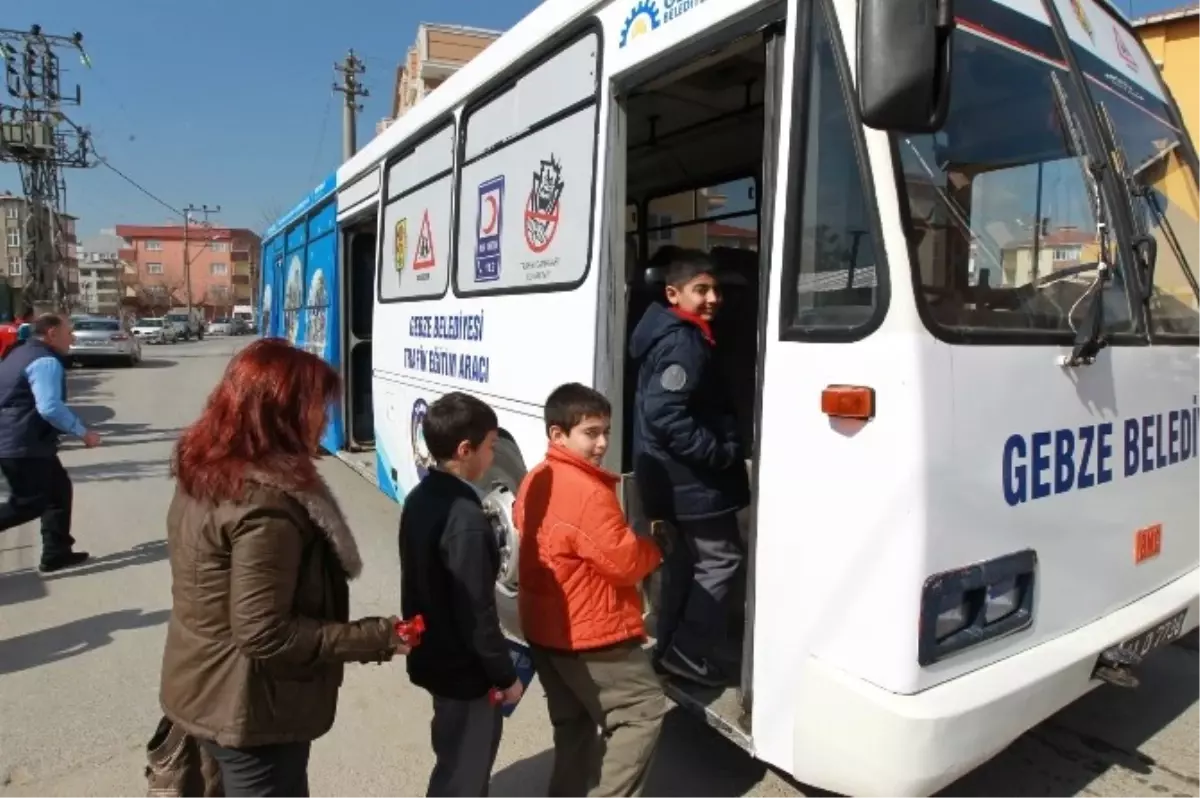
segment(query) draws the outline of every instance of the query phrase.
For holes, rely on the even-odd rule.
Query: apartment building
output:
[[[1191,4],[1132,20],[1132,24],[1177,102],[1186,127],[1193,138],[1200,135],[1200,87],[1197,82],[1200,71],[1200,4]]]
[[[252,303],[253,289],[257,273],[261,238],[251,230],[243,228],[209,227],[193,224],[188,227],[186,248],[183,224],[167,225],[117,225],[115,234],[123,240],[117,257],[130,265],[125,281],[133,289],[141,312],[163,312],[169,308],[186,305],[190,296],[192,305],[203,309],[207,319],[230,315],[235,305]]]
[[[96,235],[80,239],[78,255],[79,265],[79,308],[84,312],[101,315],[119,315],[126,289],[123,284],[124,264],[120,261],[119,253],[124,247],[124,240],[116,235],[115,228],[109,228]]]
[[[418,26],[416,41],[409,49],[404,62],[397,67],[395,85],[392,97],[391,116],[378,122],[375,133],[380,133],[498,38],[503,32],[456,25],[423,23]]]
[[[23,293],[29,276],[26,272],[24,260],[25,237],[29,218],[29,205],[26,199],[5,190],[0,196],[0,217],[3,221],[4,239],[0,247],[0,315],[11,314],[14,310],[19,311],[24,303]],[[76,251],[76,217],[63,213],[59,218],[63,235],[66,261],[65,285],[68,303],[73,303],[78,291],[78,265]]]

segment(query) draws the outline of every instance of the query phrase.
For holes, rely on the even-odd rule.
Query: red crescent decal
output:
[[[483,234],[488,236],[494,232],[498,216],[496,198],[492,195],[485,196],[485,201],[489,209],[490,219],[484,227]]]

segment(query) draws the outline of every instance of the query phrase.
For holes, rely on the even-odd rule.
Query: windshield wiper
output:
[[[1076,334],[1071,354],[1062,359],[1061,364],[1069,368],[1092,364],[1101,350],[1106,347],[1103,293],[1104,285],[1111,280],[1112,269],[1107,260],[1109,249],[1109,229],[1100,184],[1104,165],[1089,154],[1077,119],[1070,109],[1066,92],[1057,74],[1052,74],[1051,78],[1055,102],[1076,155],[1086,160],[1086,166],[1080,165],[1084,181],[1095,215],[1099,252],[1095,267],[1097,276],[1068,312],[1066,320]],[[1074,312],[1086,302],[1083,324],[1077,328],[1073,320]]]
[[[1135,169],[1129,168],[1129,158],[1117,138],[1116,126],[1112,120],[1108,106],[1103,103],[1097,103],[1102,133],[1107,139],[1105,145],[1116,157],[1117,167],[1121,169],[1121,177],[1129,197],[1129,216],[1134,225],[1132,245],[1136,270],[1134,276],[1139,288],[1141,304],[1150,312],[1150,301],[1154,291],[1154,267],[1158,262],[1158,242],[1147,223],[1145,214],[1140,214],[1134,206],[1134,197],[1140,198],[1150,212],[1179,263],[1184,266],[1183,272],[1193,291],[1200,294],[1191,270],[1186,268],[1187,260],[1183,253],[1183,248],[1152,187],[1144,184],[1139,176],[1150,164],[1162,160],[1173,148],[1167,148]]]

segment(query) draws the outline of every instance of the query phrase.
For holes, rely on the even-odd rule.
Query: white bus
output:
[[[1029,728],[1105,681],[1133,684],[1138,658],[1198,626],[1198,345],[1196,152],[1154,64],[1117,10],[1098,0],[956,0],[953,9],[934,0],[548,0],[342,166],[335,177],[344,342],[355,446],[375,446],[380,488],[400,502],[430,466],[418,429],[428,403],[450,390],[470,390],[497,409],[504,441],[484,485],[507,556],[497,590],[507,608],[516,592],[516,532],[506,520],[514,487],[545,451],[542,404],[553,387],[574,380],[598,387],[615,402],[611,469],[629,472],[628,419],[634,413],[626,335],[663,286],[649,259],[665,244],[705,248],[718,264],[727,299],[717,336],[750,459],[754,501],[744,525],[748,550],[740,682],[723,691],[669,684],[670,692],[756,756],[806,783],[847,794],[931,794],[993,756]]]

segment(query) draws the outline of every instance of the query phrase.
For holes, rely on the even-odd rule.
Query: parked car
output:
[[[69,351],[69,358],[76,363],[83,364],[102,362],[118,362],[127,366],[134,366],[141,362],[141,348],[137,337],[129,332],[118,318],[107,318],[89,317],[80,319],[74,322],[74,335]]]
[[[231,320],[233,335],[246,335],[251,332],[249,324],[243,319],[239,317],[233,317]]]
[[[138,321],[132,328],[133,335],[140,341],[150,344],[157,344],[176,343],[178,336],[177,332],[173,326],[167,323],[165,318],[158,317],[154,318],[145,318]]]
[[[209,335],[216,336],[225,336],[235,334],[232,320],[227,317],[218,317],[209,323],[207,331]]]
[[[187,341],[192,339],[203,340],[205,329],[202,311],[198,308],[193,308],[189,317],[187,308],[176,308],[167,313],[166,319],[176,330],[178,338]]]

